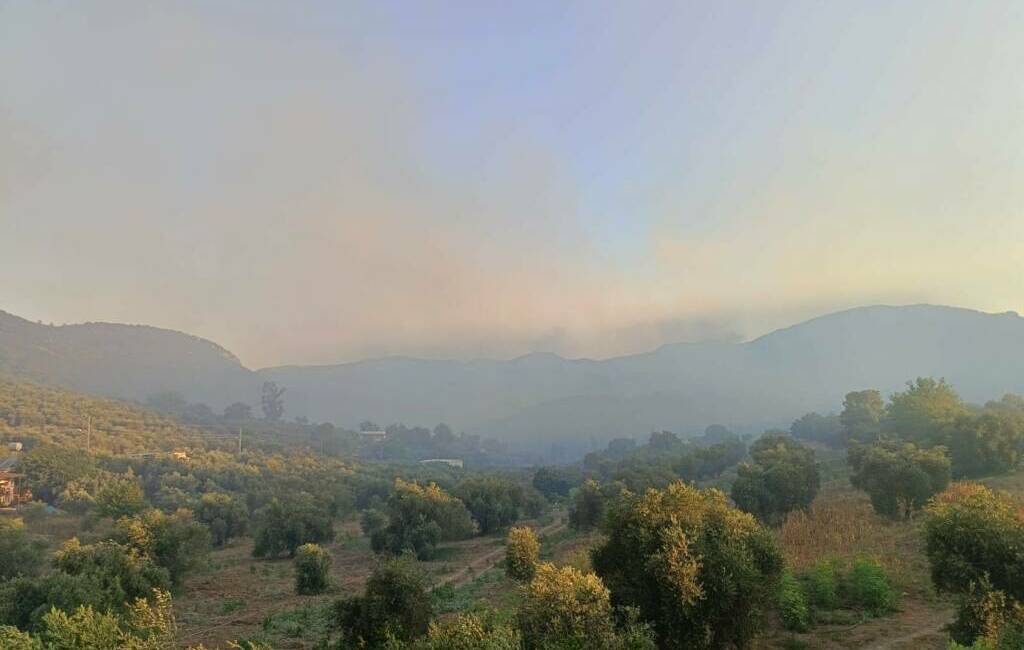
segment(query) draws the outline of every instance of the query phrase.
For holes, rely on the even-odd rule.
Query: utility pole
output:
[[[242,434],[242,427],[240,424],[238,434],[238,455],[240,456],[242,452],[243,447]]]
[[[91,453],[91,435],[92,431],[91,416],[90,414],[87,418],[87,452]]]

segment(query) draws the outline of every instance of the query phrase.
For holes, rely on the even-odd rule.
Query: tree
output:
[[[92,457],[76,449],[46,445],[40,445],[23,454],[19,461],[19,470],[26,475],[27,483],[34,496],[49,503],[56,503],[58,496],[73,482],[84,483],[93,481],[100,473]]]
[[[46,543],[42,540],[30,535],[18,521],[17,524],[9,523],[0,520],[0,582],[19,576],[34,576],[38,574],[43,566]]]
[[[276,383],[272,381],[265,381],[262,386],[261,400],[262,410],[266,420],[274,422],[280,421],[284,413],[284,408],[283,395],[286,389],[283,387],[278,387]]]
[[[679,446],[682,444],[678,436],[674,433],[670,431],[664,431],[660,432],[652,432],[650,436],[648,444],[652,450],[667,451]]]
[[[839,416],[832,414],[825,416],[811,412],[794,421],[790,428],[791,435],[797,439],[817,442],[831,446],[838,446],[843,442],[842,437],[843,427]]]
[[[133,475],[113,475],[102,482],[95,498],[95,512],[100,516],[115,519],[136,514],[146,507],[144,491]]]
[[[47,608],[52,604],[69,610],[75,606],[84,604],[93,606],[104,611],[111,610],[119,611],[134,599],[151,597],[154,589],[166,590],[170,584],[170,576],[167,570],[157,565],[152,558],[129,546],[112,541],[104,541],[89,545],[82,545],[76,537],[66,542],[54,557],[54,567],[67,576],[81,578],[80,584],[88,585],[88,596],[82,600],[75,596],[75,589],[63,589],[59,580],[50,583],[71,598],[53,599],[44,596]]]
[[[621,500],[610,509],[604,527],[608,539],[591,552],[595,571],[609,588],[613,605],[637,607],[642,620],[652,625],[661,649],[725,648],[733,644],[741,647],[754,635],[767,605],[772,599],[783,563],[773,537],[750,515],[731,507],[720,490],[700,490],[679,481],[662,490],[649,490],[644,496]]]
[[[844,437],[848,441],[856,441],[866,443],[876,440],[881,430],[881,421],[885,408],[880,392],[872,389],[847,393],[844,400],[843,409],[839,417]]]
[[[232,421],[244,421],[252,419],[252,407],[248,404],[241,402],[235,402],[224,408],[224,419]]]
[[[201,565],[205,560],[210,548],[210,535],[207,528],[194,520],[192,512],[181,508],[171,515],[155,509],[150,509],[134,517],[118,520],[117,527],[119,540],[152,558],[156,564],[168,570],[172,585],[179,586],[187,574]]]
[[[559,568],[544,562],[537,567],[535,576],[527,586],[516,616],[522,636],[523,648],[527,650],[552,648],[605,650],[611,646],[615,636],[609,592],[599,577],[593,574],[584,574],[572,567]]]
[[[1024,604],[1024,510],[1019,502],[1009,495],[974,483],[957,483],[938,495],[927,508],[924,526],[926,552],[930,563],[933,582],[938,591],[961,596],[960,615],[952,631],[958,641],[969,643],[986,633],[986,617],[992,615],[1009,620],[1014,611],[1020,612]],[[998,608],[979,608],[986,601]]]
[[[334,537],[333,523],[328,511],[321,507],[307,494],[295,496],[283,502],[275,498],[258,513],[253,553],[254,557],[277,557],[284,553],[293,558],[299,546],[308,543],[320,543],[332,541]]]
[[[535,574],[537,565],[539,561],[539,554],[540,546],[536,535],[532,529],[527,527],[515,527],[510,529],[506,542],[506,573],[510,578],[520,581],[530,581]]]
[[[950,452],[953,475],[957,477],[976,477],[1010,472],[1020,465],[1024,439],[1024,422],[1019,414],[996,408],[987,408],[982,413],[958,416],[943,439]]]
[[[917,378],[914,382],[907,382],[907,390],[892,395],[882,422],[883,431],[913,443],[926,446],[944,443],[943,431],[955,423],[958,417],[967,414],[967,407],[949,384],[943,378],[937,381],[931,378]]]
[[[569,513],[569,523],[572,528],[583,531],[589,531],[603,524],[606,508],[607,496],[596,481],[588,479],[575,491]]]
[[[341,599],[335,602],[333,627],[342,633],[342,641],[338,647],[358,647],[381,648],[390,637],[405,642],[425,634],[433,616],[433,612],[427,579],[407,558],[388,560],[377,567],[368,581],[363,595]]]
[[[394,490],[388,500],[388,525],[378,531],[371,539],[371,544],[375,551],[389,551],[395,554],[411,551],[421,560],[429,559],[437,543],[444,540],[464,539],[474,533],[474,524],[462,501],[450,495],[434,483],[424,486],[396,478]]]
[[[820,487],[820,477],[814,458],[814,451],[800,444],[788,436],[779,434],[765,434],[751,446],[752,464],[741,464],[732,487],[732,499],[740,509],[755,515],[763,522],[774,525],[781,523],[790,511],[809,508]]]
[[[583,479],[578,469],[572,468],[550,467],[541,467],[536,472],[531,484],[548,499],[553,499],[568,496],[572,488],[582,483]]]
[[[323,592],[330,586],[330,571],[332,560],[331,554],[317,544],[305,544],[297,548],[295,559],[296,594],[305,595],[315,595]]]
[[[456,488],[453,494],[463,502],[478,526],[481,534],[488,534],[511,525],[519,519],[520,509],[525,500],[522,488],[508,480],[495,477],[473,477],[462,481]]]
[[[230,539],[244,535],[248,522],[248,512],[241,501],[229,494],[223,493],[211,492],[202,495],[197,505],[195,514],[197,519],[209,527],[214,545],[218,547],[224,546]]]
[[[933,495],[945,489],[950,480],[950,461],[942,447],[922,449],[910,443],[891,441],[881,441],[873,445],[852,445],[848,453],[848,460],[853,470],[850,481],[854,486],[867,492],[877,513],[895,519],[907,519],[916,511],[921,509]]]

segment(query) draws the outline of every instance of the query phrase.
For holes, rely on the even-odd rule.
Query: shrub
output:
[[[244,504],[237,498],[225,493],[207,493],[202,495],[196,508],[196,519],[209,527],[214,545],[219,547],[225,544],[232,538],[238,537],[244,534],[248,523],[248,512]]]
[[[930,562],[933,582],[938,590],[959,595],[961,600],[958,618],[952,629],[954,639],[968,644],[978,638],[987,643],[1002,636],[1012,639],[1024,626],[1024,509],[1010,496],[973,483],[957,483],[936,497],[928,507],[925,528],[926,553]],[[993,628],[1006,628],[1004,632]],[[998,626],[993,621],[1003,621]]]
[[[807,601],[800,583],[790,571],[786,570],[782,574],[779,592],[779,607],[780,617],[785,628],[792,631],[804,632],[810,628],[810,612]]]
[[[330,586],[330,571],[332,560],[331,554],[317,544],[305,544],[297,548],[295,560],[296,593],[304,595],[310,595],[322,593]]]
[[[851,602],[873,616],[880,616],[895,610],[897,595],[890,584],[883,568],[876,561],[865,559],[859,559],[854,562],[849,578],[848,588]]]
[[[145,498],[142,488],[134,477],[130,475],[123,476],[112,476],[103,482],[96,494],[94,509],[99,516],[115,519],[136,514],[145,508]]]
[[[207,528],[194,520],[189,509],[180,509],[171,515],[155,509],[151,509],[131,518],[123,518],[117,522],[118,540],[149,556],[160,566],[167,570],[173,585],[180,585],[186,574],[194,570],[204,562],[210,548],[210,537]]]
[[[461,614],[430,625],[426,638],[413,645],[413,650],[521,650],[521,639],[518,631],[509,626],[499,625],[476,614]]]
[[[649,490],[644,496],[620,500],[609,510],[606,526],[607,540],[592,552],[593,566],[610,590],[614,605],[637,607],[642,620],[652,625],[661,648],[676,649],[718,648],[745,643],[754,635],[766,605],[774,601],[777,580],[781,569],[781,556],[773,539],[752,516],[729,506],[724,494],[716,490],[702,491],[678,481],[664,490]]]
[[[521,509],[525,503],[524,493],[521,487],[506,479],[495,477],[473,477],[462,481],[454,491],[455,496],[463,502],[478,526],[481,534],[487,534],[510,526],[519,519]]]
[[[506,574],[515,580],[522,581],[529,581],[534,577],[539,559],[539,543],[533,530],[527,527],[518,527],[510,529],[506,544]]]
[[[824,610],[832,610],[838,606],[838,582],[835,563],[830,561],[822,561],[815,565],[808,575],[807,588],[808,599],[813,607]]]

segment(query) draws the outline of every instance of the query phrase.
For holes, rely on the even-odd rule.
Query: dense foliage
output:
[[[621,500],[609,511],[605,527],[608,539],[591,553],[594,569],[610,590],[613,604],[638,607],[641,617],[652,625],[662,648],[722,648],[734,644],[741,645],[753,636],[766,604],[770,601],[781,570],[781,557],[772,537],[753,517],[730,506],[722,493],[716,490],[703,491],[677,481],[664,490],[650,490],[642,497]]]
[[[945,489],[950,480],[950,462],[943,448],[921,449],[911,443],[882,441],[871,445],[851,445],[848,454],[848,459],[853,471],[850,478],[852,485],[868,493],[875,511],[882,515],[897,519],[907,519],[916,511],[921,509],[933,495]]]
[[[431,621],[433,613],[426,577],[406,558],[387,560],[377,567],[368,581],[363,595],[339,599],[334,606],[334,628],[341,634],[336,646],[339,650],[356,647],[380,648],[391,639],[402,641],[409,641],[425,634]]]
[[[732,487],[732,499],[741,509],[754,515],[763,522],[774,525],[780,524],[788,513],[794,510],[808,508],[819,491],[820,479],[813,450],[802,445],[787,435],[766,433],[751,446],[750,453],[753,462],[741,464]]]
[[[294,563],[295,567],[296,593],[303,595],[312,595],[322,593],[330,586],[330,569],[332,565],[332,558],[329,552],[317,544],[304,544],[297,549]]]
[[[529,581],[534,577],[539,560],[540,545],[536,536],[532,529],[525,527],[513,527],[509,532],[506,541],[506,555],[505,562],[506,574],[511,578],[518,581]]]
[[[932,579],[938,590],[959,595],[961,599],[960,617],[952,630],[957,641],[970,643],[979,636],[999,636],[1001,631],[990,629],[993,622],[1013,622],[1024,604],[1024,507],[1010,496],[973,483],[959,483],[951,486],[929,505],[925,522],[926,552],[930,562]]]
[[[429,559],[435,547],[440,541],[461,539],[471,536],[475,530],[470,514],[461,500],[454,497],[434,483],[424,486],[417,483],[396,479],[394,490],[387,503],[388,525],[371,532],[371,542],[375,552],[389,551],[395,554],[411,551],[420,559]]]

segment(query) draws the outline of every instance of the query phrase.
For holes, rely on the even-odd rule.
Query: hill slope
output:
[[[573,440],[577,449],[613,436],[643,435],[655,428],[694,432],[715,421],[748,432],[766,426],[784,426],[807,410],[837,410],[846,391],[873,386],[890,393],[915,376],[945,376],[968,400],[981,401],[1010,392],[1024,392],[1024,319],[1014,314],[989,314],[958,308],[919,305],[902,307],[864,307],[831,314],[740,344],[681,344],[662,347],[654,352],[599,361],[563,359],[553,355],[532,355],[509,361],[431,361],[397,358],[321,367],[283,367],[261,370],[260,374],[289,387],[290,410],[314,418],[351,424],[364,418],[421,423],[443,422],[496,437],[542,444]]]
[[[192,402],[205,402],[217,409],[235,400],[257,403],[261,379],[242,365],[232,354],[210,341],[178,332],[151,327],[102,323],[51,326],[34,323],[0,310],[0,377],[54,385],[96,395],[141,400],[163,391],[177,391]]]
[[[177,332],[142,326],[91,324],[55,327],[38,325],[0,311],[0,376],[66,387],[86,393],[140,400],[160,391],[176,390],[192,402],[206,402],[216,409],[235,399],[257,405],[260,382],[269,378],[287,387],[286,414],[351,426],[364,419],[412,424],[450,423],[453,427],[539,448],[557,442],[576,452],[615,436],[643,436],[655,428],[691,433],[717,421],[741,432],[786,425],[807,410],[837,410],[846,391],[871,387],[890,393],[915,376],[946,376],[967,400],[981,401],[1010,392],[1024,392],[1024,319],[1012,313],[990,314],[958,308],[919,305],[902,307],[863,307],[827,315],[740,344],[700,343],[670,345],[648,353],[601,360],[567,360],[551,354],[535,354],[507,361],[454,361],[390,358],[330,366],[287,366],[251,372],[226,350],[208,341]]]

